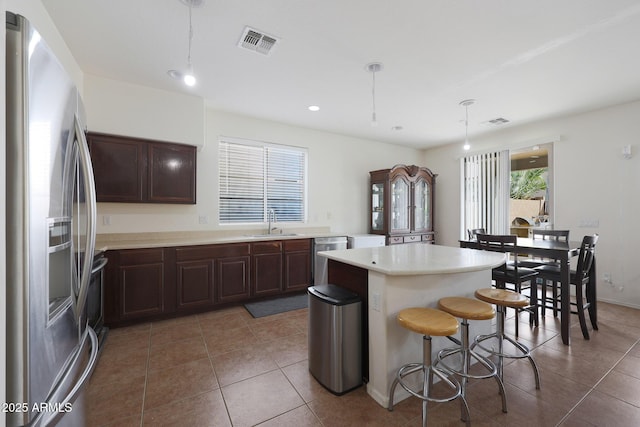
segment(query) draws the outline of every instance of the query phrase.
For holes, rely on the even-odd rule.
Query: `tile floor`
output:
[[[405,426],[420,426],[420,401],[413,398],[402,401],[392,413],[379,406],[360,388],[341,397],[330,394],[309,375],[307,361],[307,309],[256,319],[252,318],[242,306],[194,316],[112,330],[90,384],[87,399],[90,426]],[[509,412],[502,414],[494,381],[476,381],[469,383],[468,396],[473,426],[638,426],[640,421],[640,310],[602,303],[599,307],[599,331],[593,332],[590,342],[582,339],[575,315],[572,319],[572,346],[563,346],[558,332],[559,322],[548,314],[538,329],[530,329],[527,322],[520,323],[521,339],[533,348],[533,355],[540,368],[542,389],[535,390],[532,372],[526,360],[513,361],[504,368]],[[459,404],[453,403],[430,405],[429,423],[433,426],[465,425],[459,419]],[[515,322],[507,321],[507,329],[512,328]]]

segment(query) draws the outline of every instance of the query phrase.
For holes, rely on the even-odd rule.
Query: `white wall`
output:
[[[201,147],[204,143],[204,118],[205,112],[203,99],[196,96],[159,90],[112,80],[88,74],[84,76],[84,101],[87,112],[87,123],[89,130],[187,144]]]
[[[559,135],[562,139],[554,145],[555,228],[571,230],[572,240],[580,240],[584,234],[598,233],[600,237],[597,248],[598,298],[640,308],[640,265],[635,258],[634,239],[640,236],[637,223],[640,216],[640,119],[640,101],[582,114],[506,129],[490,136],[471,138],[472,150],[480,152],[503,148],[518,148],[534,142],[546,142]],[[462,143],[426,150],[422,163],[438,174],[436,197],[436,227],[440,244],[456,246],[459,236],[460,186],[459,159],[463,154]],[[629,160],[622,158],[622,147],[630,144],[635,155]],[[595,228],[581,227],[583,220],[599,220],[599,226]],[[606,284],[601,277],[605,272],[611,274],[613,285]]]
[[[373,141],[354,138],[208,109],[205,113],[205,145],[198,153],[197,172],[197,205],[172,205],[100,203],[98,207],[98,234],[137,232],[200,230],[229,230],[231,226],[218,226],[218,167],[217,146],[219,135],[303,147],[309,149],[308,211],[308,222],[301,227],[328,227],[334,232],[367,233],[368,185],[368,171],[390,167],[397,163],[417,164],[421,156],[418,150]],[[102,91],[93,85],[103,85],[102,80],[87,75],[85,89],[88,120],[92,122],[91,116],[104,114],[104,103],[97,110],[94,95]],[[176,94],[145,88],[137,92],[142,96],[145,92],[157,109],[168,108],[175,100]],[[108,122],[100,119],[102,124],[99,131],[123,134],[116,121]],[[119,107],[123,116],[134,114],[137,106],[125,103],[118,104],[113,100],[113,108]],[[139,128],[136,136],[154,138],[159,138],[153,126]],[[119,93],[118,82],[111,81],[108,86]],[[208,224],[199,224],[199,216],[207,216]],[[188,124],[176,128],[188,132]],[[105,225],[104,216],[109,218],[110,225]],[[300,228],[300,224],[282,227]],[[132,85],[122,84],[129,91]]]

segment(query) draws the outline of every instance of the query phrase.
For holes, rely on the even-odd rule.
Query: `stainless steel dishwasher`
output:
[[[314,256],[314,284],[328,284],[328,270],[327,272],[328,260],[326,257],[319,256],[317,252],[325,251],[347,249],[347,236],[339,236],[335,237],[327,237],[315,238],[313,246]]]

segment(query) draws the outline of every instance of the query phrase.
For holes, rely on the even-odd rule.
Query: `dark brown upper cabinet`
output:
[[[187,145],[162,142],[138,138],[90,132],[87,136],[92,158],[98,202],[154,203],[196,204],[196,147]]]

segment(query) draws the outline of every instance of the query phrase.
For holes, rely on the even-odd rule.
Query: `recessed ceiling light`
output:
[[[390,128],[392,129],[390,130],[397,131],[401,131],[403,130],[403,126],[394,126]]]
[[[320,107],[316,105],[312,105],[308,107],[309,110],[315,112],[319,111],[320,109]]]

